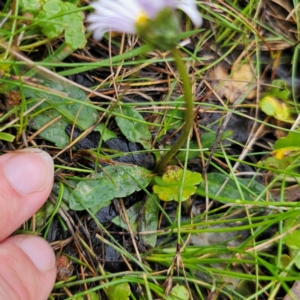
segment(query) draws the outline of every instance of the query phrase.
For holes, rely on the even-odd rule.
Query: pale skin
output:
[[[46,300],[48,297],[54,285],[56,274],[56,264],[54,252],[48,243],[40,237],[24,235],[10,235],[16,230],[38,210],[47,199],[52,189],[54,168],[52,159],[48,154],[40,150],[34,149],[25,149],[21,151],[11,152],[0,156],[0,266],[0,299],[13,300]]]

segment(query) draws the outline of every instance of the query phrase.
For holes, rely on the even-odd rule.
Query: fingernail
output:
[[[13,153],[11,158],[4,164],[3,169],[4,174],[11,185],[15,190],[21,194],[29,194],[43,190],[47,186],[52,183],[53,179],[54,169],[53,161],[49,154],[41,150],[32,148],[28,148]]]
[[[47,271],[53,268],[56,262],[54,253],[50,245],[46,241],[39,237],[33,236],[28,236],[20,239],[17,243],[19,247],[31,260],[38,270],[42,271]]]

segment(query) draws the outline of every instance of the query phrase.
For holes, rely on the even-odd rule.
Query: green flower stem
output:
[[[155,171],[161,173],[164,169],[167,164],[179,150],[184,144],[189,136],[193,123],[194,114],[193,109],[193,98],[188,74],[186,70],[186,67],[180,55],[180,53],[176,47],[174,47],[171,52],[174,59],[179,74],[183,83],[184,95],[186,109],[185,112],[185,122],[182,129],[180,136],[176,142],[171,148],[162,158],[157,165]]]

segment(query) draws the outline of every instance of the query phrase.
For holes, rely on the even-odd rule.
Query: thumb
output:
[[[0,299],[11,300],[46,300],[48,297],[54,285],[56,274],[56,263],[54,254],[52,249],[48,243],[40,237],[23,235],[19,235],[8,238],[0,244],[0,261],[1,265],[0,272]]]
[[[47,153],[38,149],[31,148],[20,151],[14,151],[0,156],[0,242],[7,237],[34,214],[43,204],[47,200],[53,185],[54,171],[53,160]]]
[[[56,265],[54,252],[48,243],[40,237],[24,235],[20,235],[7,237],[16,229],[36,212],[46,200],[52,188],[53,182],[53,162],[50,156],[46,153],[40,150],[34,149],[25,149],[21,151],[16,151],[0,156],[0,265],[0,299],[11,300],[45,300],[50,293],[54,283],[56,274]]]

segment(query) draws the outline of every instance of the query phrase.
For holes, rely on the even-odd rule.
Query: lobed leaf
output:
[[[287,135],[286,137],[283,137],[277,140],[274,145],[274,151],[272,151],[272,154],[275,155],[276,159],[280,160],[288,156],[295,156],[300,154],[300,132],[294,132],[290,131]]]
[[[184,179],[183,184],[182,181],[184,170],[180,169],[178,170],[168,170],[161,178],[157,176],[155,178],[156,185],[153,186],[153,191],[158,195],[159,199],[165,201],[169,201],[173,200],[178,201],[180,200],[180,195],[181,183],[183,186],[181,198],[183,202],[186,200],[192,195],[196,192],[196,185],[202,181],[202,177],[200,173],[190,171],[186,170]]]
[[[189,297],[189,292],[186,287],[182,285],[176,284],[172,289],[170,294],[167,296],[167,300],[187,300],[191,297]]]
[[[129,296],[131,295],[131,291],[129,283],[125,282],[121,282],[123,283],[117,283],[114,285],[108,287],[107,294],[109,300],[129,300]]]
[[[47,37],[51,39],[57,37],[65,31],[65,36],[66,44],[70,46],[74,50],[79,48],[81,49],[85,47],[87,41],[84,34],[85,28],[83,24],[84,16],[83,12],[77,10],[76,5],[67,2],[63,2],[60,0],[50,0],[45,3],[40,11],[37,16],[43,34]]]
[[[273,117],[281,121],[287,122],[291,121],[291,115],[290,110],[287,104],[279,100],[272,96],[265,96],[260,100],[259,105],[262,111],[268,115]]]

